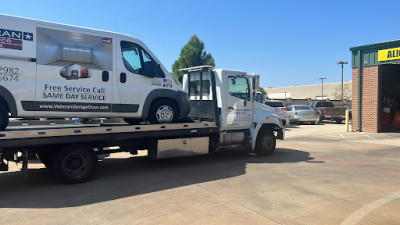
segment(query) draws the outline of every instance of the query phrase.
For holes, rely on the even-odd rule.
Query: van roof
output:
[[[9,19],[13,20],[28,21],[35,22],[40,26],[50,26],[54,26],[54,25],[61,28],[72,28],[78,30],[82,30],[89,31],[97,33],[106,33],[111,35],[115,35],[122,36],[132,39],[136,39],[139,41],[137,38],[129,35],[115,32],[97,29],[84,27],[80,26],[71,25],[53,22],[46,21],[42,20],[34,19],[23,17],[9,15],[0,13],[0,19],[11,20]]]

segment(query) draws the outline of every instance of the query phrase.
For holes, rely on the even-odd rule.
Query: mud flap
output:
[[[277,129],[277,133],[276,138],[282,140],[284,140],[284,130],[283,129],[279,129],[278,131]]]
[[[2,156],[3,156],[2,150],[0,150],[0,171],[8,171],[8,165],[4,160]]]

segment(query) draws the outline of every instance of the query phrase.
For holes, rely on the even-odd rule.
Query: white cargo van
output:
[[[136,123],[142,119],[147,119],[152,123],[167,123],[174,122],[179,118],[186,117],[190,110],[190,102],[186,93],[182,92],[177,80],[165,69],[154,55],[140,40],[126,35],[110,32],[53,23],[4,15],[0,15],[0,130],[4,130],[7,126],[9,117],[33,118],[48,117],[79,117],[83,118],[104,117],[108,118],[119,117],[126,118],[129,123]]]

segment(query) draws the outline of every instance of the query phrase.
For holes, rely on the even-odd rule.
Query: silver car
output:
[[[264,101],[265,105],[267,105],[271,107],[275,110],[275,114],[282,120],[283,125],[286,125],[287,119],[286,107],[285,106],[283,103],[284,102],[278,101],[270,100],[266,100]]]
[[[305,105],[291,105],[287,107],[287,113],[289,121],[291,124],[299,122],[309,122],[312,124],[317,124],[319,120],[319,116],[317,112],[309,106]]]

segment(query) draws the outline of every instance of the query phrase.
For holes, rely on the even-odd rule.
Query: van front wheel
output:
[[[179,114],[178,109],[176,105],[173,101],[166,99],[162,100],[156,100],[152,105],[149,111],[149,117],[148,119],[151,124],[169,123],[173,123],[177,121],[177,118]]]
[[[4,131],[8,125],[9,119],[8,115],[8,111],[5,108],[1,107],[0,108],[0,131]]]

